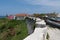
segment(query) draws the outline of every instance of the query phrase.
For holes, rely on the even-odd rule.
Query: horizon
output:
[[[59,10],[60,6],[59,3],[60,5],[60,0],[0,0],[0,16],[7,15],[5,14],[11,15],[12,14],[13,15],[19,13],[25,13],[29,14],[38,13],[49,13],[53,12],[60,13],[60,8]]]

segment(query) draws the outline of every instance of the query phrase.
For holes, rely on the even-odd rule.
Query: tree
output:
[[[46,14],[41,14],[43,13],[39,14],[35,14],[37,13],[33,14],[35,17],[45,17]]]
[[[33,13],[34,17],[39,17],[40,15],[41,14],[34,13],[34,15]]]

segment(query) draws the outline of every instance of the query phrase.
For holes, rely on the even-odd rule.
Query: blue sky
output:
[[[60,13],[60,0],[0,0],[0,15],[12,14],[23,13],[30,13],[28,14],[32,13],[30,14],[35,13],[42,13],[55,12]]]

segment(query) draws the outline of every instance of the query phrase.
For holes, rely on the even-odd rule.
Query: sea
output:
[[[0,18],[5,18],[7,16],[0,16]]]

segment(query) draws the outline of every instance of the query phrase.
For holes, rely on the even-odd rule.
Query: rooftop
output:
[[[17,14],[14,16],[30,16],[27,14],[22,13],[21,14]]]

